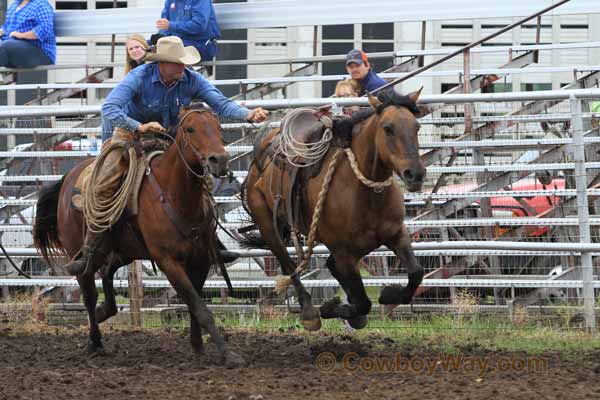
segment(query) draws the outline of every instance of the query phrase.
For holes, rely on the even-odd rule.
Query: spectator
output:
[[[143,64],[144,62],[143,60],[146,55],[146,50],[150,47],[144,37],[140,34],[133,34],[127,39],[126,46],[126,56],[125,75],[127,75],[130,71]]]
[[[17,0],[8,7],[5,21],[1,28],[0,34],[2,39],[0,46],[0,66],[12,68],[30,68],[40,65],[47,65],[56,63],[56,43],[54,31],[54,12],[47,0]]]
[[[335,90],[335,97],[341,98],[348,97],[357,97],[360,90],[359,83],[355,80],[350,78],[341,81],[337,83]]]
[[[350,97],[358,97],[358,93],[360,89],[360,87],[357,81],[351,78],[340,81],[337,84],[335,90],[335,97],[339,98]],[[360,108],[357,106],[352,106],[348,107],[343,107],[342,113],[349,116],[353,114],[353,112]]]
[[[159,33],[164,36],[174,35],[181,38],[185,46],[194,46],[200,54],[203,61],[209,61],[213,59],[217,52],[217,39],[219,39],[221,34],[217,23],[214,9],[211,0],[165,0],[165,4],[160,19],[156,21],[156,26],[160,31]]]
[[[366,53],[360,50],[354,49],[349,52],[346,57],[346,69],[353,80],[357,81],[360,88],[358,92],[360,96],[367,92],[370,92],[388,83],[384,79],[380,77],[372,70]]]

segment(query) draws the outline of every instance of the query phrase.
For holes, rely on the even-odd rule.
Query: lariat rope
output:
[[[309,232],[307,246],[308,248],[303,259],[294,272],[288,277],[279,277],[276,283],[276,292],[279,294],[283,293],[289,285],[293,283],[293,280],[299,278],[300,274],[307,269],[312,253],[318,224],[322,210],[330,185],[331,180],[335,171],[339,157],[342,153],[342,149],[337,149],[331,160],[319,194],[317,204],[313,213],[313,216]]]
[[[114,225],[121,216],[127,204],[128,198],[135,181],[137,162],[137,155],[135,150],[128,142],[117,142],[109,145],[102,151],[95,163],[91,176],[87,181],[84,188],[84,205],[83,209],[88,231],[95,233],[100,233],[105,231]],[[129,163],[128,170],[125,176],[125,180],[115,193],[112,198],[104,200],[100,200],[95,184],[106,158],[111,152],[116,151],[123,152],[124,148],[128,152],[129,158]]]
[[[352,169],[355,175],[363,185],[373,189],[376,193],[380,193],[386,188],[393,184],[394,178],[393,174],[388,178],[384,181],[378,182],[370,180],[364,176],[360,170],[354,154],[350,148],[346,148],[345,151],[349,161]]]
[[[288,277],[284,276],[277,279],[275,290],[279,294],[283,293],[294,281],[294,279],[299,279],[300,275],[308,268],[310,259],[311,259],[318,225],[322,211],[338,161],[343,151],[342,149],[337,149],[330,162],[321,188],[313,215],[309,232],[307,244],[307,250],[302,260],[293,273]],[[393,175],[384,181],[380,182],[371,181],[362,174],[359,168],[354,154],[350,148],[346,148],[344,151],[347,156],[352,169],[357,178],[362,183],[366,186],[373,189],[376,193],[380,193],[392,184],[394,180]]]
[[[305,108],[299,108],[293,110],[287,115],[281,127],[281,137],[279,151],[286,156],[288,163],[295,167],[302,168],[313,165],[320,161],[329,149],[331,141],[333,137],[332,129],[332,122],[330,118],[326,116],[321,116],[320,120],[326,128],[323,133],[321,138],[314,142],[307,142],[297,141],[293,136],[291,127],[298,116],[307,112],[315,112],[315,109]],[[300,164],[293,160],[298,156],[304,161]]]

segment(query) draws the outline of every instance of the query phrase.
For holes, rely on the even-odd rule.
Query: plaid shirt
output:
[[[27,41],[41,49],[52,61],[52,63],[56,63],[56,43],[54,31],[54,12],[47,0],[32,0],[20,10],[16,10],[21,0],[15,0],[9,7],[6,14],[6,19],[2,27],[3,35],[1,40],[21,40],[10,37],[10,33],[14,31],[23,32],[33,31],[39,39]]]

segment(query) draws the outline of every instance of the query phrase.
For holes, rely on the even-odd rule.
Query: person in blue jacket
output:
[[[211,0],[166,0],[161,14],[161,18],[156,22],[156,26],[159,30],[159,34],[165,36],[173,35],[181,38],[185,46],[194,46],[200,54],[203,61],[209,61],[213,59],[217,52],[217,40],[221,35],[216,19],[214,7]]]
[[[366,92],[370,92],[386,84],[387,82],[373,71],[370,64],[366,53],[360,50],[354,49],[346,55],[346,69],[351,78],[357,82],[360,88],[359,95],[364,95]]]

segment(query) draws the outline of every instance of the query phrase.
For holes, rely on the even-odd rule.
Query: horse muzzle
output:
[[[410,192],[417,192],[421,190],[422,186],[426,173],[425,167],[422,164],[417,166],[412,166],[404,169],[400,175],[405,184]]]
[[[208,162],[208,167],[209,171],[213,176],[218,177],[222,177],[226,176],[229,170],[229,157],[227,153],[221,154],[215,154],[211,155],[207,158]]]

